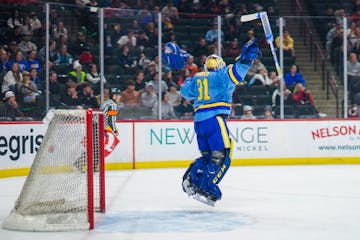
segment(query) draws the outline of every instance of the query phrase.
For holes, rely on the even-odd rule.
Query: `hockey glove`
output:
[[[165,44],[164,54],[163,52],[162,59],[164,63],[164,64],[172,69],[178,69],[185,68],[185,65],[187,61],[190,56],[186,51],[180,50],[179,46],[176,44],[169,42]]]
[[[262,56],[261,50],[259,49],[258,44],[255,39],[256,38],[252,38],[242,46],[242,52],[238,59],[241,63],[248,64],[248,65],[252,64],[253,61],[257,59],[260,59]]]

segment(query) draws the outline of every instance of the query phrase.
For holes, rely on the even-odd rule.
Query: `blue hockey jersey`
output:
[[[237,61],[235,64],[231,64],[216,71],[206,72],[199,72],[192,77],[186,79],[181,89],[181,93],[183,97],[189,100],[194,100],[195,122],[202,121],[220,114],[230,114],[232,95],[236,85],[240,83],[244,78],[250,67],[248,64],[243,64]]]

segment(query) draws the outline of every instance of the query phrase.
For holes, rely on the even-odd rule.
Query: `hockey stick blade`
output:
[[[260,13],[254,13],[252,14],[242,15],[240,20],[242,21],[240,22],[247,22],[255,20],[260,18]]]

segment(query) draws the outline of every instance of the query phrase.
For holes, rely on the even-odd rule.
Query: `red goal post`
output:
[[[20,194],[13,209],[3,222],[3,228],[24,231],[62,231],[94,229],[94,212],[105,212],[105,188],[104,153],[104,116],[102,111],[89,110],[55,110],[45,135]]]

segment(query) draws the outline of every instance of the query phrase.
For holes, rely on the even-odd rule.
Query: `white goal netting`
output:
[[[22,190],[13,210],[3,223],[4,228],[15,230],[36,231],[59,231],[89,229],[92,220],[91,215],[94,209],[100,210],[100,188],[101,184],[100,177],[100,143],[101,137],[99,119],[99,115],[92,113],[90,123],[86,110],[56,110],[55,115],[51,121]],[[89,162],[92,166],[88,165],[88,159],[92,154],[92,158]],[[92,167],[93,171],[89,172]],[[88,124],[92,124],[91,128]]]

